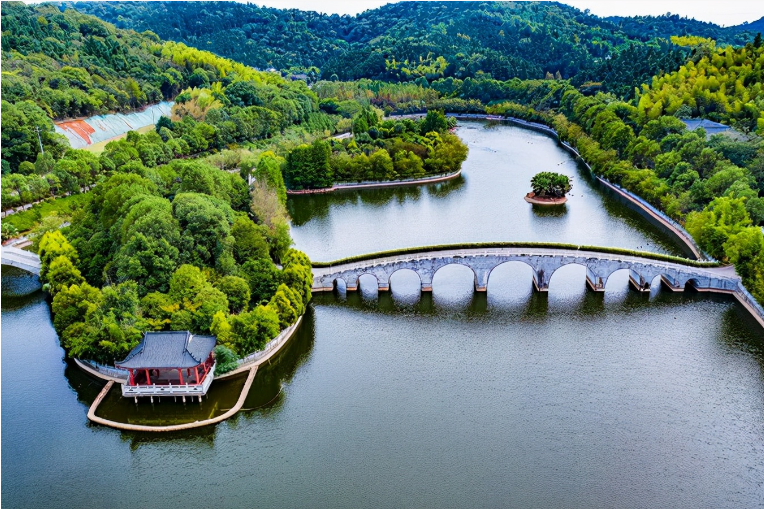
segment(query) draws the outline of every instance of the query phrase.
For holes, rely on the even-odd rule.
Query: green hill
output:
[[[673,71],[686,60],[689,50],[670,44],[669,36],[693,34],[716,38],[721,42],[742,44],[753,38],[751,34],[674,16],[603,19],[556,2],[404,2],[388,5],[353,16],[326,15],[306,11],[277,9],[232,2],[79,2],[73,6],[124,28],[153,31],[163,38],[182,42],[232,58],[261,69],[273,67],[282,70],[296,68],[308,71],[310,77],[320,73],[326,80],[334,75],[343,80],[366,78],[394,81],[452,77],[461,79],[489,74],[496,79],[536,79],[550,75],[573,79],[577,85],[592,81],[598,89],[631,97],[634,84],[646,82],[663,71]]]

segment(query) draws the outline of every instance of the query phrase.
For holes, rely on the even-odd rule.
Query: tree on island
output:
[[[561,198],[572,189],[572,185],[568,176],[552,172],[540,172],[531,179],[531,184],[534,195],[539,198]]]

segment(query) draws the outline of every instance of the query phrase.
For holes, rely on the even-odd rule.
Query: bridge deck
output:
[[[38,274],[39,276],[41,265],[40,258],[34,253],[10,246],[3,246],[0,250],[0,256],[2,260],[2,265],[6,265],[16,267],[31,273]]]
[[[388,256],[366,260],[343,263],[313,269],[313,274],[318,277],[348,270],[354,270],[376,266],[431,260],[440,258],[461,259],[484,257],[547,257],[604,261],[612,261],[630,264],[650,265],[659,268],[681,270],[716,277],[739,279],[733,267],[698,267],[691,265],[631,255],[617,254],[583,250],[531,247],[501,247],[497,248],[471,248],[449,249]]]

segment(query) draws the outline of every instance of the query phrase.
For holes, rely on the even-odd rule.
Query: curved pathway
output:
[[[176,425],[162,426],[139,425],[117,422],[100,417],[96,415],[96,411],[101,402],[109,392],[115,382],[111,379],[102,390],[89,409],[87,416],[90,421],[107,426],[125,431],[158,432],[179,431],[197,428],[221,422],[233,416],[242,408],[255,377],[257,370],[257,366],[249,367],[249,373],[238,399],[236,403],[231,409],[220,415],[209,419]]]
[[[461,174],[461,168],[455,172],[448,174],[422,178],[418,179],[411,179],[388,181],[378,181],[355,183],[340,183],[328,188],[301,190],[287,190],[287,195],[318,194],[328,193],[340,190],[348,190],[382,188],[402,186],[417,185],[436,183],[454,179]]]

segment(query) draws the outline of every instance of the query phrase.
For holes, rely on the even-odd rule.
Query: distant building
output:
[[[705,119],[682,119],[682,121],[687,126],[688,130],[693,131],[699,128],[703,128],[705,130],[707,139],[718,134],[723,134],[736,139],[744,138],[744,135],[728,126],[723,124]]]
[[[307,82],[309,79],[308,75],[303,73],[299,73],[297,74],[292,74],[288,77],[293,81],[301,80]]]
[[[187,331],[171,331],[167,332],[145,332],[143,339],[127,356],[123,361],[115,363],[115,367],[129,371],[128,383],[122,385],[122,395],[130,398],[147,397],[164,396],[182,397],[184,402],[186,396],[198,396],[200,401],[202,396],[206,394],[214,376],[215,359],[212,352],[216,343],[216,337],[195,335]]]

